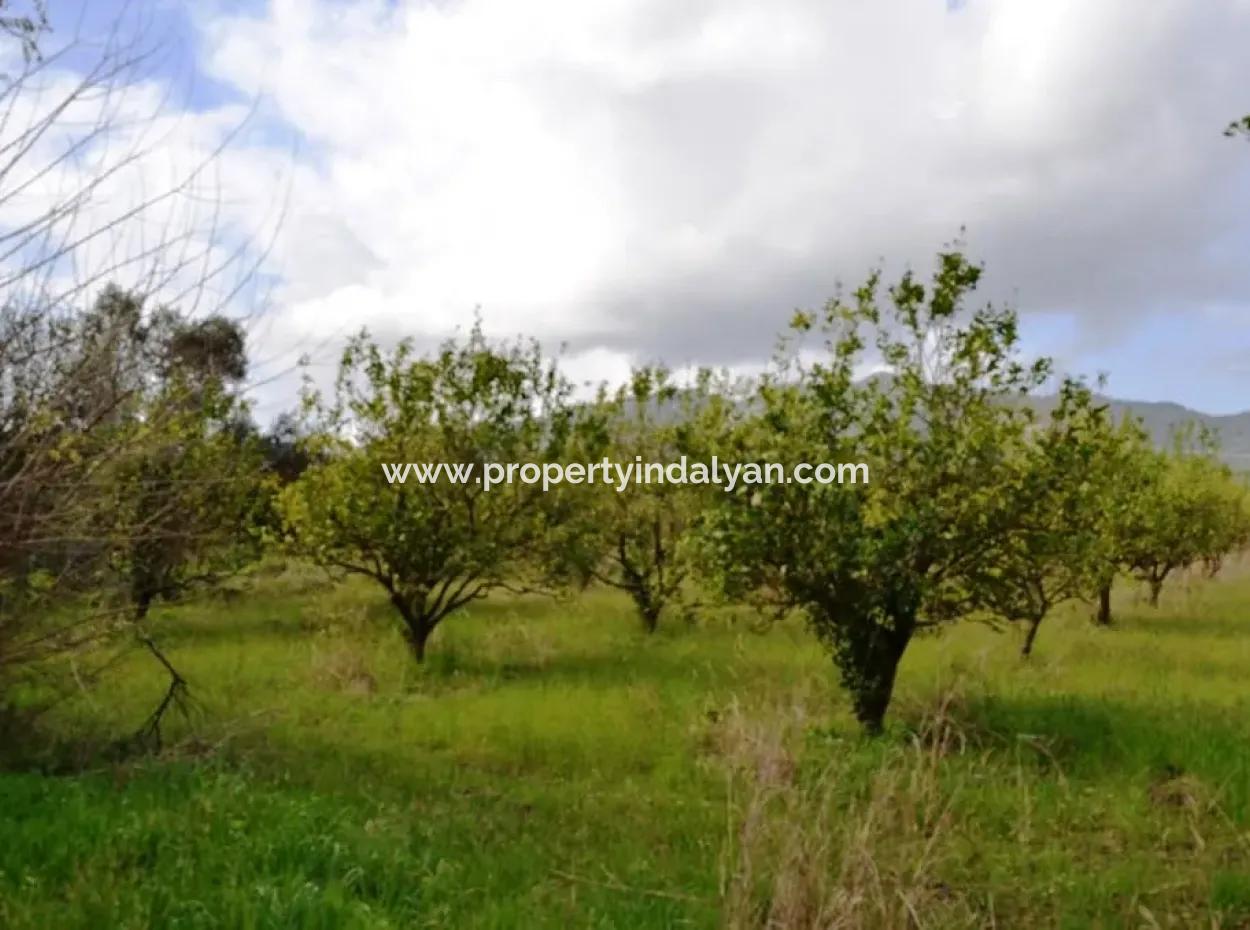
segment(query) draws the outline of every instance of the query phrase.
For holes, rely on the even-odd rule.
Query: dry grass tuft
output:
[[[1192,813],[1207,813],[1219,809],[1215,794],[1199,778],[1179,772],[1168,772],[1151,784],[1148,790],[1148,795],[1152,803],[1159,806],[1179,808]]]
[[[554,642],[548,634],[528,623],[501,623],[491,625],[483,631],[478,649],[485,662],[503,667],[521,666],[539,671],[549,666],[559,653],[558,643]]]
[[[347,641],[337,640],[319,646],[314,650],[311,661],[311,678],[320,687],[352,694],[367,695],[375,693],[378,687],[376,679],[369,670],[370,661],[362,652]]]
[[[826,930],[980,925],[992,922],[992,916],[979,914],[971,899],[943,881],[943,858],[953,837],[952,803],[960,788],[944,777],[943,760],[951,752],[962,752],[968,743],[947,700],[939,701],[915,737],[900,745],[883,745],[880,763],[866,778],[853,770],[856,755],[830,746],[824,767],[808,772],[794,752],[807,723],[802,707],[791,707],[762,719],[747,719],[736,706],[724,714],[720,743],[730,779],[731,813],[722,871],[723,924],[732,930]]]

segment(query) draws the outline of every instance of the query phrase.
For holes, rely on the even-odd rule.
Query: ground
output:
[[[918,643],[905,659],[887,736],[872,741],[857,735],[827,656],[797,621],[761,631],[747,612],[724,611],[693,625],[670,619],[654,637],[643,636],[626,600],[594,591],[566,602],[505,597],[475,605],[436,632],[426,668],[413,665],[383,597],[363,583],[331,583],[310,569],[266,570],[231,596],[155,613],[152,629],[191,685],[196,704],[190,719],[170,721],[160,755],[90,764],[84,773],[0,773],[0,925],[6,928],[671,927],[1250,927],[1250,566],[1232,566],[1220,581],[1178,580],[1155,611],[1125,587],[1115,629],[1094,629],[1083,606],[1046,621],[1031,661],[1018,658],[1019,635],[971,623]],[[103,740],[134,728],[164,691],[160,667],[136,651],[98,689],[61,705],[47,722],[56,733]]]

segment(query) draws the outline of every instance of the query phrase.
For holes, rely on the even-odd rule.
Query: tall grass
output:
[[[1250,927],[1250,904],[1242,871],[1250,861],[1250,834],[1227,813],[1217,788],[1179,768],[1157,772],[1136,802],[1150,823],[1140,836],[1123,797],[1112,810],[1088,797],[1099,789],[1071,781],[1044,737],[1016,733],[1016,746],[1005,745],[1004,733],[986,729],[962,690],[953,686],[916,711],[894,741],[853,746],[845,740],[811,739],[814,720],[801,703],[753,716],[737,707],[727,716],[720,736],[731,790],[721,884],[723,926],[729,930],[891,930],[895,928],[1053,926]],[[1072,867],[1114,872],[1116,857],[1149,849],[1163,869],[1144,869],[1120,888],[1114,879],[1101,886],[1102,900],[1092,899]],[[1094,853],[1085,861],[1064,851],[1065,843]],[[1096,853],[1087,847],[1091,829],[1097,836]],[[1016,855],[1007,854],[1004,843],[1016,844]]]
[[[736,711],[727,721],[726,732],[737,816],[727,844],[727,865],[722,887],[725,926],[734,930],[764,927],[780,930],[840,930],[844,928],[888,928],[933,925],[954,926],[974,923],[975,910],[964,894],[939,878],[951,840],[953,794],[962,787],[943,784],[942,760],[953,747],[956,732],[942,716],[925,721],[923,734],[881,752],[876,769],[863,781],[845,756],[833,755],[805,774],[787,745],[812,723],[803,707],[793,707],[779,719],[753,721]]]
[[[439,629],[424,670],[411,664],[385,604],[367,585],[333,584],[301,568],[262,578],[240,597],[160,612],[152,620],[159,643],[191,682],[197,714],[171,723],[161,757],[139,761],[97,759],[74,775],[0,774],[0,927],[700,927],[704,928],[895,927],[1250,927],[1250,575],[1235,565],[1226,579],[1171,588],[1158,612],[1121,590],[1115,629],[1095,629],[1082,608],[1048,619],[1030,662],[1018,659],[1018,636],[971,624],[917,644],[904,663],[889,732],[877,741],[859,737],[827,658],[800,625],[785,623],[760,635],[747,617],[729,611],[643,637],[626,601],[595,590],[572,602],[506,597],[479,604]],[[61,706],[46,722],[60,735],[103,745],[133,729],[165,689],[161,671],[136,653],[93,695]]]

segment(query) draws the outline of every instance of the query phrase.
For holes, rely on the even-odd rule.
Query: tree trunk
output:
[[[405,624],[404,637],[415,660],[419,665],[424,662],[427,642],[436,624],[430,622],[429,618],[420,614],[398,593],[392,593],[391,598],[392,604],[400,614]]]
[[[427,641],[432,631],[423,624],[417,624],[410,627],[405,637],[415,661],[419,664],[423,664],[425,658]]]
[[[884,719],[890,703],[897,669],[897,663],[877,671],[857,689],[853,697],[854,715],[868,736],[878,736],[884,732]]]
[[[147,616],[153,603],[163,587],[158,576],[154,576],[151,571],[144,567],[149,562],[133,564],[129,578],[129,591],[132,608],[132,619],[136,622],[142,622]],[[141,559],[141,555],[136,553],[134,558]]]
[[[1163,578],[1155,579],[1152,578],[1149,583],[1150,594],[1149,597],[1149,605],[1153,608],[1158,608],[1163,582]]]
[[[1112,582],[1106,582],[1099,587],[1099,604],[1095,622],[1098,626],[1108,627],[1112,625],[1111,595],[1112,589]]]
[[[1029,621],[1029,626],[1021,652],[1022,657],[1026,659],[1030,657],[1035,640],[1042,621],[1043,617],[1039,616]]]
[[[885,716],[891,701],[898,665],[907,646],[914,624],[909,622],[905,632],[880,629],[862,651],[854,650],[839,661],[854,661],[863,667],[850,669],[854,682],[851,688],[854,715],[868,736],[877,736],[883,732]],[[848,669],[844,669],[845,680]]]
[[[651,591],[639,583],[630,590],[631,597],[635,604],[640,616],[644,630],[648,635],[656,632],[661,611],[661,606],[652,595]]]

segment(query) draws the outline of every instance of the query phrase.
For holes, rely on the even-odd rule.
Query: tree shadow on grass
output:
[[[471,684],[478,687],[502,687],[510,684],[587,685],[607,689],[643,683],[657,685],[669,682],[704,686],[769,678],[769,664],[725,663],[719,656],[693,657],[683,650],[664,649],[665,643],[640,637],[608,644],[601,650],[577,652],[564,649],[546,654],[507,656],[492,655],[468,645],[435,644],[413,681],[415,686],[446,684]]]
[[[158,616],[158,637],[163,645],[187,646],[193,644],[205,645],[235,641],[241,642],[257,638],[291,640],[309,637],[314,628],[305,622],[296,611],[282,616],[241,616],[228,613],[200,614],[193,617],[162,618]]]
[[[951,711],[954,724],[969,742],[1018,757],[1020,747],[1029,748],[1041,769],[1056,769],[1068,778],[1147,778],[1192,773],[1220,790],[1224,809],[1240,823],[1250,822],[1250,723],[1242,710],[1191,703],[1164,706],[1099,698],[1068,696],[1003,696],[981,695],[967,699]]]

